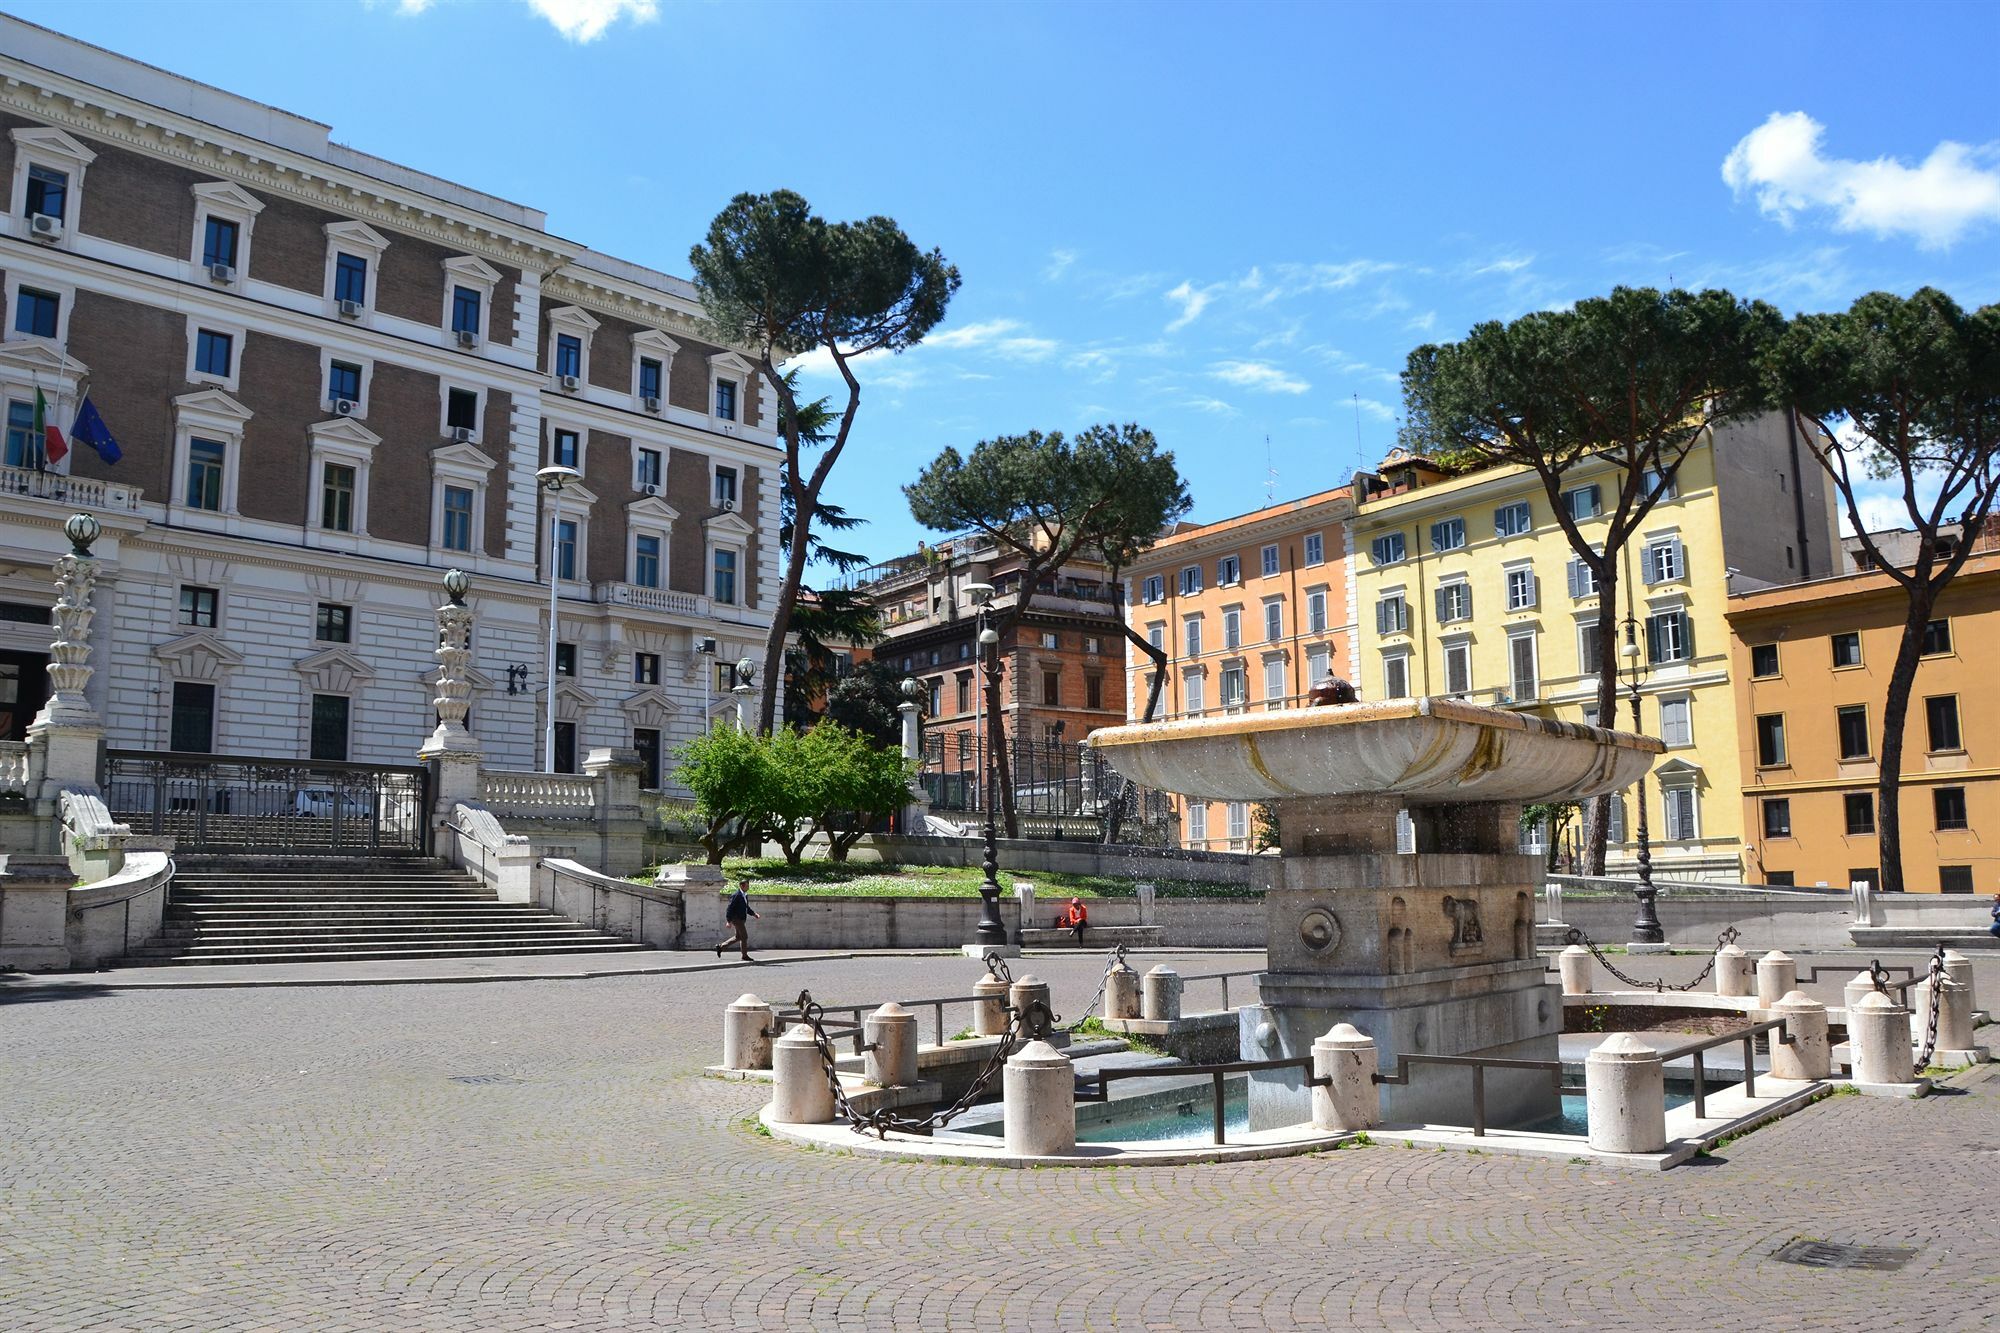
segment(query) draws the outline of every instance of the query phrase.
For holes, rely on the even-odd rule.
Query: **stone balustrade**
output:
[[[83,510],[138,512],[144,490],[119,483],[46,472],[35,469],[0,467],[0,494],[48,500]]]
[[[593,820],[601,800],[599,779],[589,775],[555,774],[486,769],[481,774],[481,800],[488,811],[501,818],[558,819]]]
[[[29,767],[29,749],[26,742],[0,741],[0,795],[26,795]]]

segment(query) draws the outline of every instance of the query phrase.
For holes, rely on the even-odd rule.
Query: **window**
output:
[[[197,334],[195,368],[198,373],[225,378],[230,377],[233,358],[233,338],[230,334],[201,329]]]
[[[1279,642],[1283,635],[1283,602],[1279,599],[1269,599],[1263,605],[1265,642]]]
[[[344,762],[348,756],[348,743],[350,700],[344,695],[315,694],[312,699],[310,718],[310,759]],[[337,806],[330,812],[336,819],[348,813]]]
[[[1085,677],[1085,708],[1100,711],[1103,707],[1103,676],[1089,675]]]
[[[1436,618],[1441,623],[1451,623],[1470,619],[1472,615],[1472,597],[1469,583],[1458,582],[1440,586],[1436,591]]]
[[[240,236],[240,224],[233,220],[209,216],[205,224],[202,257],[203,266],[224,265],[236,268]]]
[[[1855,632],[1833,634],[1831,639],[1834,668],[1858,667],[1862,665],[1861,644],[1859,634]]]
[[[1227,837],[1233,840],[1245,839],[1248,835],[1248,806],[1246,802],[1237,801],[1225,803]]]
[[[17,332],[37,337],[54,338],[58,336],[60,305],[60,299],[57,295],[22,287],[17,296],[15,327]]]
[[[449,429],[475,430],[477,425],[478,395],[474,391],[456,388],[447,390],[446,409],[446,424]]]
[[[1377,605],[1377,634],[1403,633],[1409,630],[1409,611],[1407,601],[1401,593],[1387,595],[1379,599]]]
[[[1261,547],[1261,571],[1263,576],[1268,577],[1277,575],[1280,571],[1280,548],[1275,543]]]
[[[1537,603],[1537,585],[1532,568],[1506,570],[1507,605],[1510,611],[1533,609]]]
[[[634,654],[634,684],[655,685],[660,682],[660,654],[640,652]]]
[[[1688,696],[1661,697],[1659,705],[1662,742],[1671,748],[1692,745],[1691,701]]]
[[[1228,649],[1241,647],[1241,609],[1232,607],[1223,611],[1223,646]]]
[[[1579,558],[1572,558],[1567,564],[1568,591],[1572,601],[1596,596],[1598,592],[1598,584],[1596,570]]]
[[[715,383],[715,414],[718,419],[733,421],[737,418],[737,384],[734,380],[718,379]]]
[[[1537,640],[1534,634],[1513,634],[1509,638],[1510,674],[1511,694],[1516,702],[1533,700],[1539,697]]]
[[[1446,645],[1444,649],[1445,686],[1447,694],[1462,695],[1472,690],[1471,657],[1471,644],[1462,641]]]
[[[343,604],[320,603],[316,606],[314,637],[318,642],[351,643],[352,619],[352,608]]]
[[[225,446],[217,441],[195,438],[189,442],[186,496],[186,505],[191,508],[212,511],[220,511],[224,476]]]
[[[1663,788],[1662,795],[1665,812],[1666,838],[1670,841],[1693,841],[1699,839],[1697,793],[1692,787]]]
[[[31,402],[13,400],[8,403],[5,455],[5,466],[18,468],[39,469],[44,466],[45,433],[35,429],[34,407]]]
[[[638,755],[642,769],[642,790],[657,790],[661,783],[661,735],[658,729],[634,728],[632,747]]]
[[[1857,882],[1864,883],[1873,891],[1880,891],[1879,869],[1874,867],[1867,868],[1853,868],[1848,871],[1848,879],[1850,884]]]
[[[1876,831],[1875,799],[1873,793],[1858,792],[1845,794],[1843,799],[1846,833],[1851,836],[1873,835]]]
[[[170,749],[182,753],[210,753],[214,747],[215,685],[176,681],[172,688],[170,723]]]
[[[1217,559],[1217,586],[1230,586],[1241,583],[1240,562],[1237,556],[1225,556]]]
[[[734,605],[737,599],[737,552],[728,548],[718,548],[713,552],[712,571],[713,584],[712,597],[716,603]]]
[[[642,534],[634,537],[632,582],[640,587],[657,588],[661,587],[661,539],[655,534]]]
[[[960,673],[956,678],[955,701],[956,711],[962,715],[971,710],[971,680],[968,673]]]
[[[579,434],[576,430],[557,429],[553,432],[550,456],[551,465],[575,468],[579,466]]]
[[[332,402],[346,401],[359,403],[361,395],[362,370],[359,365],[335,361],[330,363],[328,379],[328,399]]]
[[[27,174],[24,214],[28,216],[43,215],[61,219],[66,219],[66,203],[69,181],[68,173],[37,164],[30,164]]]
[[[1370,546],[1371,562],[1378,567],[1402,562],[1406,557],[1406,547],[1404,534],[1400,532],[1392,532],[1373,539]]]
[[[1950,894],[1971,894],[1974,890],[1972,867],[1968,865],[1939,866],[1940,892]]]
[[[580,336],[572,334],[558,334],[556,340],[555,375],[580,378],[582,373],[582,342]]]
[[[1957,696],[1927,696],[1925,703],[1929,750],[1933,752],[1956,751],[1962,748]]]
[[[1676,498],[1678,493],[1677,473],[1664,475],[1656,469],[1644,469],[1642,483],[1647,494],[1652,496],[1656,504]],[[1781,491],[1783,488],[1783,477],[1780,473]]]
[[[216,589],[191,585],[181,585],[179,595],[179,622],[184,625],[200,628],[216,628],[218,617],[218,594]]]
[[[1042,693],[1041,701],[1044,706],[1054,707],[1060,705],[1060,672],[1053,670],[1043,670],[1041,679]]]
[[[1151,622],[1148,626],[1147,635],[1148,641],[1152,647],[1164,651],[1165,622]]]
[[[1383,654],[1384,698],[1405,698],[1411,696],[1409,680],[1409,653]]]
[[[559,721],[554,725],[555,741],[555,768],[557,772],[573,773],[577,771],[576,723]]]
[[[446,550],[470,552],[472,548],[472,536],[474,492],[469,488],[446,485],[443,489],[442,523],[440,544]]]
[[[1286,693],[1285,662],[1281,656],[1266,657],[1264,664],[1263,697],[1272,707],[1281,703]]]
[[[478,290],[454,284],[451,323],[453,333],[469,333],[477,335],[481,327],[481,312],[482,296]]]
[[[1650,662],[1655,664],[1688,661],[1694,656],[1691,618],[1684,610],[1653,613],[1647,620],[1647,637]]]
[[[638,375],[638,393],[641,398],[664,400],[664,367],[662,361],[651,358],[641,358],[639,362]]]
[[[1578,625],[1579,674],[1589,676],[1598,674],[1602,668],[1602,644],[1600,627],[1593,622]]]
[[[555,647],[555,671],[558,676],[575,677],[577,664],[577,652],[575,643],[558,642]]]
[[[1780,675],[1779,646],[1775,643],[1751,645],[1751,673],[1754,678],[1770,678]]]
[[[1325,589],[1308,590],[1306,601],[1307,617],[1307,632],[1316,634],[1325,632],[1328,627],[1328,595]]]
[[[1164,575],[1152,575],[1145,578],[1142,583],[1142,599],[1148,603],[1156,603],[1164,599]]]
[[[642,448],[637,451],[634,483],[636,488],[643,491],[650,487],[657,490],[661,484],[663,473],[663,458],[660,450]]]
[[[1968,828],[1967,810],[1964,787],[1941,787],[1934,790],[1934,809],[1937,830],[1963,830]]]
[[[357,473],[353,466],[329,463],[324,466],[322,477],[321,527],[329,531],[350,533],[353,529]]]
[[[1043,648],[1049,650],[1058,650],[1060,646],[1060,639],[1058,633],[1045,631],[1040,633],[1040,643]]]
[[[366,303],[368,262],[365,258],[343,252],[337,255],[334,278],[334,300],[341,302]]]
[[[1621,794],[1600,798],[1609,801],[1609,812],[1607,841],[1622,844],[1627,841],[1625,797]]]
[[[1465,529],[1463,519],[1458,516],[1431,525],[1430,538],[1433,550],[1439,552],[1461,549],[1465,544]]]
[[[1757,740],[1758,766],[1763,767],[1783,766],[1787,761],[1786,754],[1785,722],[1783,714],[1766,714],[1757,716],[1755,720]]]
[[[1928,621],[1923,633],[1922,654],[1927,656],[1946,654],[1952,652],[1952,644],[1949,620],[1943,619]]]
[[[1203,588],[1203,578],[1202,569],[1198,566],[1190,566],[1183,569],[1180,574],[1179,587],[1181,595],[1186,596],[1200,593]]]
[[[1532,510],[1529,503],[1521,502],[1496,508],[1494,512],[1495,536],[1502,538],[1526,534],[1532,530]]]
[[[1789,803],[1787,798],[1766,799],[1761,802],[1763,833],[1766,838],[1790,838],[1792,834]]]
[[[1599,516],[1602,512],[1600,486],[1592,484],[1562,492],[1562,501],[1573,521],[1581,521]]]
[[[1201,617],[1192,615],[1184,620],[1184,655],[1188,657],[1198,657],[1202,649]]]
[[[1782,872],[1772,871],[1766,873],[1765,884],[1770,887],[1791,887],[1795,885],[1796,879],[1795,872],[1787,871]]]
[[[1247,700],[1247,684],[1245,667],[1240,664],[1229,664],[1222,669],[1220,680],[1220,703],[1226,708],[1240,708]]]
[[[1642,570],[1645,582],[1649,585],[1680,581],[1686,577],[1685,555],[1683,545],[1677,536],[1650,541],[1642,552]]]
[[[715,490],[715,502],[718,508],[733,509],[738,501],[738,475],[735,467],[719,466],[715,470],[714,482]]]
[[[1188,713],[1197,715],[1205,711],[1205,680],[1199,673],[1189,673],[1184,676],[1184,689],[1186,709]]]
[[[1324,681],[1331,672],[1331,649],[1324,645],[1317,645],[1308,650],[1306,679],[1308,686]]]
[[[1304,563],[1309,566],[1316,566],[1324,563],[1324,539],[1322,534],[1315,533],[1304,536]]]
[[[1207,841],[1207,803],[1190,801],[1187,807],[1186,813],[1189,844],[1199,846]]]
[[[574,580],[577,576],[577,564],[579,527],[577,521],[564,519],[557,522],[556,547],[558,576],[565,580]]]
[[[1870,753],[1867,710],[1863,705],[1842,706],[1837,709],[1837,732],[1839,757],[1843,760],[1866,759]]]
[[[1083,636],[1083,651],[1088,655],[1095,656],[1101,654],[1101,638],[1094,636]]]

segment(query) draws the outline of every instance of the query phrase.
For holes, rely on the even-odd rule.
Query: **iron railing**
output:
[[[1408,1053],[1397,1055],[1398,1072],[1392,1075],[1377,1072],[1372,1079],[1378,1085],[1409,1086],[1412,1067],[1420,1065],[1431,1065],[1470,1068],[1472,1073],[1473,1115],[1471,1128],[1474,1137],[1484,1137],[1486,1130],[1485,1101],[1485,1071],[1489,1068],[1546,1072],[1550,1075],[1557,1095],[1582,1095],[1586,1088],[1563,1084],[1564,1065],[1560,1060],[1537,1060],[1467,1055],[1431,1055]]]
[[[426,769],[328,761],[111,750],[105,758],[105,800],[115,820],[144,835],[175,837],[179,852],[261,852],[279,854],[370,855],[425,854],[429,849],[429,781]]]
[[[1693,1079],[1693,1105],[1697,1119],[1705,1118],[1706,1076],[1703,1055],[1708,1049],[1740,1042],[1743,1049],[1743,1083],[1745,1096],[1755,1098],[1755,1058],[1756,1038],[1762,1034],[1785,1028],[1787,1019],[1774,1019],[1701,1040],[1675,1046],[1658,1052],[1663,1063],[1685,1057],[1692,1057]],[[1787,1031],[1771,1039],[1781,1044],[1793,1044],[1796,1039]]]
[[[1110,764],[1084,746],[1010,738],[1005,745],[1016,812],[1023,837],[1046,839],[1102,840],[1104,824],[1115,804],[1120,815],[1120,842],[1169,847],[1177,841],[1178,823],[1169,795],[1125,781]],[[986,811],[992,775],[989,771],[990,748],[984,738],[963,731],[926,737],[920,777],[931,810],[941,814],[982,814]]]
[[[1076,1102],[1104,1102],[1108,1100],[1110,1083],[1119,1079],[1154,1078],[1205,1075],[1210,1078],[1213,1115],[1213,1143],[1219,1146],[1226,1143],[1225,1079],[1232,1074],[1245,1074],[1270,1070],[1296,1068],[1304,1073],[1303,1085],[1309,1088],[1331,1086],[1331,1076],[1314,1076],[1312,1057],[1293,1057],[1284,1059],[1127,1068],[1106,1068],[1093,1072],[1094,1085],[1079,1078],[1075,1091]]]

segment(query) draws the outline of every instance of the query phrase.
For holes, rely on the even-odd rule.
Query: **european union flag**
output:
[[[70,433],[71,442],[90,445],[106,464],[115,464],[122,456],[122,451],[89,397],[85,395],[80,405]]]

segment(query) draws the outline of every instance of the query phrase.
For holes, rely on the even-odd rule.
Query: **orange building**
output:
[[[1730,598],[1731,672],[1738,701],[1747,875],[1754,883],[1845,886],[1857,879],[1879,884],[1876,790],[1884,701],[1908,603],[1901,589],[1885,574],[1865,571]],[[1905,722],[1900,822],[1904,887],[1909,892],[1992,893],[2000,889],[2000,844],[1989,840],[2000,823],[2000,712],[1978,702],[1991,687],[1992,650],[2000,641],[2000,553],[1974,555],[1944,593],[1928,631]]]
[[[1169,654],[1158,718],[1184,718],[1303,704],[1312,686],[1330,673],[1352,679],[1354,610],[1347,530],[1354,511],[1350,488],[1342,487],[1207,524],[1182,524],[1142,555],[1127,574],[1128,618],[1133,630]],[[1248,803],[1188,801],[1182,808],[1182,845],[1196,849],[1250,850],[1255,835]],[[1130,647],[1126,654],[1126,705],[1132,718],[1142,716],[1153,667],[1148,656]]]

